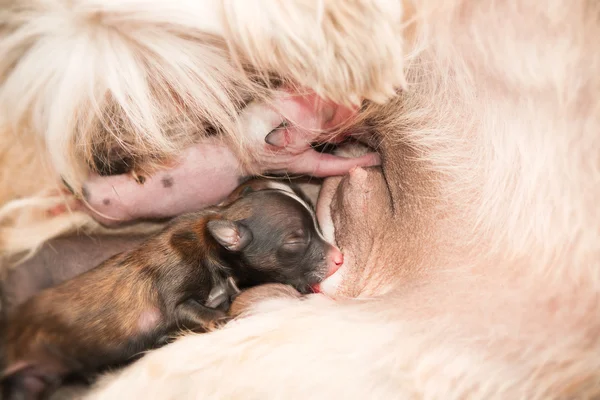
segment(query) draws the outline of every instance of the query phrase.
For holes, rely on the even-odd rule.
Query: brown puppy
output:
[[[228,299],[220,289],[224,287],[227,293],[227,278],[233,277],[236,284],[243,288],[267,282],[286,282],[305,293],[341,265],[343,258],[340,252],[321,237],[312,209],[288,187],[279,184],[279,189],[253,190],[251,181],[229,204],[178,217],[162,230],[132,250],[115,255],[96,268],[34,296],[9,315],[4,336],[5,366],[2,373],[4,398],[37,398],[53,390],[65,376],[76,373],[85,375],[102,367],[127,362],[142,352],[158,346],[164,338],[182,329],[204,332],[215,321],[226,316],[225,312],[216,308]]]
[[[124,232],[117,234],[98,233],[92,234],[82,233],[56,238],[46,243],[33,256],[22,262],[15,268],[10,269],[0,281],[0,313],[6,314],[42,290],[52,287],[83,273],[97,266],[116,254],[133,249],[148,237],[151,233],[135,234]],[[288,191],[293,187],[270,179],[252,179],[237,188],[221,205],[228,204],[240,197],[241,193],[249,187],[258,190],[277,188]],[[318,182],[294,180],[294,192],[313,208],[320,188]],[[216,291],[215,296],[226,292]]]

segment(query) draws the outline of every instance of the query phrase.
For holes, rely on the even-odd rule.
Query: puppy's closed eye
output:
[[[304,230],[300,229],[286,237],[282,245],[282,248],[290,250],[295,250],[302,247],[307,245],[310,239],[308,235]]]

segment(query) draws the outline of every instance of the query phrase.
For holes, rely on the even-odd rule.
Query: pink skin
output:
[[[252,155],[254,161],[249,168],[245,168],[231,149],[214,138],[207,138],[186,150],[174,166],[160,171],[151,176],[146,176],[143,184],[138,183],[131,174],[125,174],[105,177],[93,176],[84,184],[85,210],[101,223],[111,225],[143,218],[164,218],[198,210],[220,202],[239,185],[241,179],[250,175],[271,173],[278,174],[311,175],[317,177],[326,177],[346,174],[352,167],[380,165],[379,154],[371,153],[355,158],[348,158],[318,153],[309,144],[327,139],[331,142],[344,140],[344,135],[331,139],[328,132],[355,114],[356,110],[338,106],[320,99],[314,94],[301,96],[280,92],[272,105],[254,103],[249,105],[240,116],[240,132],[248,141],[248,154]],[[284,121],[288,124],[281,126]]]
[[[137,327],[139,333],[143,333],[150,332],[157,327],[160,322],[161,318],[161,314],[158,308],[152,307],[143,311],[140,315],[138,319]]]
[[[110,225],[142,218],[164,218],[203,208],[220,202],[239,185],[241,167],[238,160],[230,149],[214,139],[208,138],[198,145],[189,148],[182,154],[181,161],[173,168],[160,171],[152,176],[148,176],[143,184],[138,183],[130,174],[117,175],[108,177],[92,176],[84,186],[86,202],[96,220],[106,225]]]
[[[372,153],[356,158],[348,158],[327,154],[321,154],[311,148],[311,143],[318,142],[340,143],[349,135],[330,136],[328,132],[340,125],[355,114],[358,110],[345,108],[323,100],[313,93],[302,96],[280,92],[273,106],[255,104],[248,107],[242,118],[246,126],[253,127],[257,118],[270,122],[269,129],[246,129],[246,135],[250,140],[253,156],[262,172],[286,174],[300,174],[321,177],[344,175],[353,167],[379,165],[380,161],[378,153]],[[287,123],[286,127],[278,127],[283,122]],[[246,119],[249,115],[253,118]]]

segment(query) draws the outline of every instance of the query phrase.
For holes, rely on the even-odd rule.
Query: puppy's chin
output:
[[[346,263],[332,275],[320,283],[319,287],[319,291],[323,294],[329,297],[335,298],[338,293],[342,287],[343,281],[344,283],[344,278],[348,270]]]

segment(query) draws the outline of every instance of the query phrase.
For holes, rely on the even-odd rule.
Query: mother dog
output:
[[[164,126],[176,120],[180,132],[194,131],[206,121],[243,148],[243,138],[231,127],[244,97],[269,97],[269,86],[246,78],[271,76],[304,87],[340,104],[365,102],[346,129],[366,133],[382,154],[383,168],[353,169],[347,177],[326,179],[318,202],[319,219],[346,254],[345,266],[321,288],[337,302],[318,295],[302,302],[278,300],[258,306],[263,311],[208,335],[187,337],[148,355],[124,371],[101,381],[88,397],[92,399],[137,398],[478,398],[592,398],[600,395],[600,219],[597,203],[600,187],[600,51],[600,7],[595,1],[428,1],[315,0],[243,1],[76,0],[72,1],[3,0],[0,46],[8,52],[0,61],[3,143],[3,198],[21,202],[6,204],[16,214],[4,225],[14,233],[38,223],[54,233],[60,231],[35,213],[35,205],[59,174],[75,188],[85,179],[86,161],[124,142],[143,164],[151,164],[189,144]],[[37,137],[44,137],[45,154],[32,151]],[[140,75],[157,84],[153,89],[138,82]],[[11,242],[5,235],[3,247],[36,245]],[[31,181],[33,166],[52,166],[37,170],[38,181]]]

